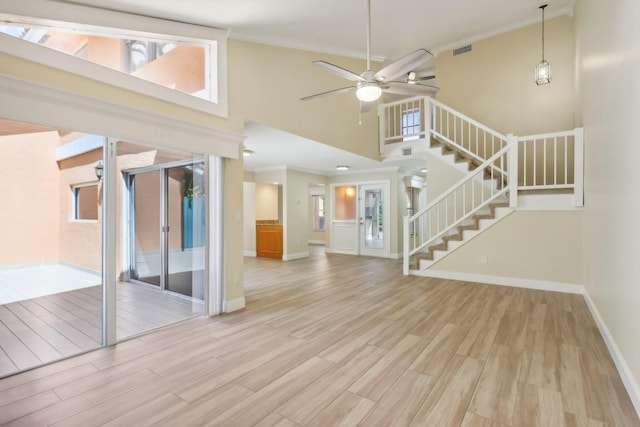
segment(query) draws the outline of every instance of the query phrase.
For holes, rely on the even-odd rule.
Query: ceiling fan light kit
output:
[[[537,85],[542,85],[547,84],[551,82],[551,67],[549,63],[544,58],[544,11],[548,4],[546,4],[539,6],[542,12],[542,58],[540,62],[536,65],[535,70],[534,80]]]
[[[356,91],[356,95],[359,100],[365,102],[371,102],[375,101],[380,98],[381,94],[382,94],[382,90],[378,84],[372,83],[359,83]]]
[[[418,49],[392,62],[377,72],[371,71],[371,55],[370,51],[371,29],[371,0],[367,0],[367,52],[366,56],[367,70],[360,75],[333,64],[323,61],[314,61],[313,64],[341,77],[356,83],[356,85],[328,91],[305,97],[300,100],[306,101],[326,96],[355,90],[356,96],[360,102],[360,112],[364,113],[371,109],[371,103],[379,99],[383,92],[400,95],[413,96],[421,95],[428,96],[433,95],[438,91],[437,87],[421,84],[417,81],[414,69],[434,56],[425,49]],[[424,79],[432,78],[430,76]]]

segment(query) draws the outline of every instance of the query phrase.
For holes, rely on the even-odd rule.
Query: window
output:
[[[216,28],[165,20],[113,11],[96,11],[89,7],[75,5],[70,2],[49,7],[39,8],[29,2],[17,2],[11,13],[0,13],[0,53],[4,53],[66,72],[88,77],[108,84],[204,112],[228,117],[226,55],[228,32]],[[60,15],[74,17],[75,22],[57,20]],[[78,62],[76,58],[85,59],[84,64]]]
[[[407,215],[412,216],[416,214],[418,210],[419,202],[419,193],[421,189],[409,186],[406,189],[406,201]],[[415,235],[415,231],[416,222],[410,223],[410,228],[409,232],[411,236]]]
[[[73,203],[72,218],[75,220],[98,220],[98,185],[88,185],[86,186],[79,186],[73,187]]]
[[[402,114],[402,129],[403,141],[415,140],[419,138],[419,133],[421,132],[420,113],[420,108],[415,108],[413,109],[405,110]]]
[[[124,35],[90,34],[65,29],[53,28],[43,29],[24,26],[16,27],[9,25],[0,26],[0,32],[73,56],[113,69],[168,88],[210,100],[215,98],[208,89],[206,57],[205,47],[187,43],[179,43],[168,41],[158,41],[129,39]]]
[[[325,210],[324,205],[325,199],[323,195],[312,195],[313,203],[314,225],[313,230],[317,232],[325,231]]]

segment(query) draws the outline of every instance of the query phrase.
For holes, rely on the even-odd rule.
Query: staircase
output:
[[[428,152],[439,157],[464,174],[463,178],[412,216],[404,216],[403,243],[403,273],[420,275],[436,263],[516,210],[519,192],[569,191],[573,193],[576,206],[582,205],[582,188],[583,142],[582,129],[523,137],[505,136],[428,97],[417,97],[380,106],[380,153],[387,158],[414,151]]]

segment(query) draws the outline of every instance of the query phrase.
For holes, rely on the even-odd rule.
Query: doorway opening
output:
[[[125,280],[135,283],[153,286],[161,290],[199,301],[204,301],[205,277],[205,239],[206,233],[205,164],[203,158],[184,161],[168,163],[130,170],[124,172],[125,193],[124,197],[126,222],[127,226],[125,246]]]

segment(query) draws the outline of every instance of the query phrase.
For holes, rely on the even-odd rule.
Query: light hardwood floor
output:
[[[89,287],[0,305],[0,378],[17,372],[100,347],[102,340],[102,287],[97,285]],[[203,304],[159,291],[150,287],[119,282],[117,289],[117,335],[119,339],[132,336],[199,315],[203,312]]]
[[[213,318],[191,320],[129,341],[1,380],[0,385],[0,424],[31,426],[153,425],[170,426],[393,426],[636,426],[640,423],[582,296],[405,276],[401,275],[400,261],[335,255],[319,255],[303,260],[284,262],[266,259],[246,259],[246,310]]]

